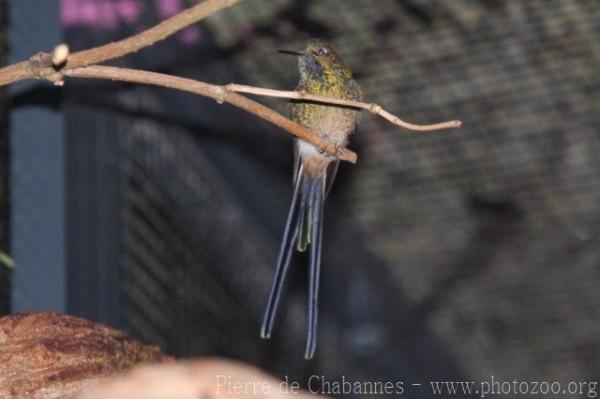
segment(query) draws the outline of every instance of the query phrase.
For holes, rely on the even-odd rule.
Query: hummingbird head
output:
[[[323,80],[332,85],[341,84],[352,78],[352,73],[349,67],[343,61],[331,46],[321,40],[316,39],[309,42],[303,51],[296,51],[280,50],[281,53],[290,54],[298,56],[298,64],[301,80]]]

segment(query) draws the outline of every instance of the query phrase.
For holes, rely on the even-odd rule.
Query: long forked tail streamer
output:
[[[309,277],[308,310],[308,329],[305,356],[306,360],[312,359],[316,350],[317,338],[318,304],[318,297],[320,270],[323,222],[323,214],[325,194],[325,175],[314,180],[311,185],[310,201],[311,207],[311,212],[310,216],[311,220],[311,243],[309,256],[310,260]]]
[[[274,278],[265,313],[261,329],[261,338],[266,339],[270,338],[274,323],[275,315],[280,298],[283,285],[294,247],[294,243],[298,233],[298,212],[301,205],[303,193],[306,186],[305,179],[309,177],[304,173],[303,167],[299,166],[298,175],[295,181],[295,186],[289,211],[282,241],[276,266]]]

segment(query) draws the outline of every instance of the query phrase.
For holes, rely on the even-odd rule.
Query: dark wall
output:
[[[0,88],[0,252],[9,253],[9,217],[10,213],[9,208],[9,172],[8,174],[9,162],[8,101],[7,90],[7,86]],[[3,1],[0,5],[0,65],[4,66],[8,64],[8,3]],[[5,265],[0,265],[0,315],[8,314],[10,307],[10,281],[9,279],[10,273],[8,269]]]
[[[164,41],[113,63],[221,83],[235,82],[284,89],[294,88],[298,78],[295,60],[276,54],[278,48],[299,49],[310,36],[328,39],[352,68],[366,98],[412,122],[425,123],[457,118],[465,123],[460,130],[414,135],[366,113],[350,146],[360,154],[357,166],[343,165],[327,202],[318,352],[314,362],[302,361],[305,333],[306,257],[295,256],[273,339],[260,341],[258,333],[291,192],[292,149],[290,136],[255,117],[214,101],[168,90],[110,82],[69,80],[57,100],[66,117],[69,310],[90,318],[109,322],[178,356],[221,355],[242,359],[303,382],[313,373],[363,380],[386,380],[425,383],[429,378],[487,380],[492,375],[508,380],[591,379],[598,368],[600,325],[599,263],[600,195],[598,61],[600,54],[600,6],[595,2],[530,2],[508,1],[468,2],[355,1],[352,7],[340,7],[340,1],[260,1],[243,3]],[[141,30],[167,16],[157,1],[146,1],[131,14],[91,19],[74,12],[62,15],[66,40],[74,50],[102,44]],[[259,99],[285,114],[285,102]],[[413,397],[430,397],[429,393],[415,389]]]
[[[11,103],[10,136],[10,188],[11,250],[16,266],[11,276],[11,310],[15,312],[38,310],[66,311],[66,284],[65,233],[66,229],[65,194],[64,134],[60,109],[60,91],[49,87],[47,83],[35,80],[16,82],[10,86]],[[15,62],[25,60],[41,50],[50,49],[63,40],[59,16],[60,2],[44,2],[25,0],[10,3],[10,61]]]

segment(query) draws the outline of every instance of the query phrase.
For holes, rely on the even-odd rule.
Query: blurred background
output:
[[[346,379],[426,383],[429,379],[466,380],[587,381],[597,377],[600,366],[600,91],[600,2],[556,0],[550,2],[401,0],[359,1],[255,0],[223,11],[160,43],[110,64],[163,72],[219,84],[236,83],[282,89],[294,89],[298,78],[295,59],[276,54],[278,48],[299,49],[312,36],[329,40],[353,70],[367,101],[375,102],[408,121],[422,124],[461,118],[463,128],[435,133],[410,133],[366,113],[350,147],[359,153],[358,165],[343,164],[326,206],[318,352],[314,361],[304,361],[307,258],[295,255],[273,338],[262,342],[258,334],[291,194],[292,136],[249,114],[211,100],[174,91],[136,85],[69,79],[63,89],[32,81],[0,89],[0,181],[0,246],[15,259],[14,271],[0,266],[0,313],[55,309],[113,325],[176,356],[219,355],[243,360],[303,383],[313,374]],[[196,2],[180,0],[0,1],[0,63],[17,62],[64,41],[75,51],[110,42],[142,30]],[[260,98],[262,102],[286,114],[285,101]],[[410,388],[411,397],[431,397],[428,391]]]

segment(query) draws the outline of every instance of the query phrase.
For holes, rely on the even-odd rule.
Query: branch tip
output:
[[[239,93],[244,93],[262,96],[311,101],[325,104],[336,105],[353,108],[366,110],[383,118],[396,125],[412,131],[433,131],[461,127],[460,121],[452,121],[426,125],[422,125],[406,122],[385,110],[379,105],[375,103],[367,103],[359,101],[343,99],[332,97],[312,95],[305,90],[289,91],[285,91],[235,84],[228,84],[228,90]]]

